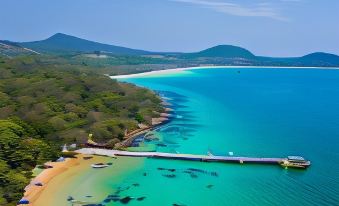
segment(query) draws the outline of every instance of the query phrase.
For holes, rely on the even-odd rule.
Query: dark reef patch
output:
[[[135,199],[129,196],[127,196],[121,199],[120,200],[121,203],[123,204],[127,204],[133,199]]]
[[[160,147],[167,147],[167,145],[163,143],[157,143],[156,145]]]
[[[206,174],[207,172],[203,170],[194,168],[188,168],[187,170],[189,171],[202,173]]]
[[[210,189],[215,185],[210,184],[205,187],[209,189]]]
[[[165,174],[161,176],[163,176],[169,178],[175,178],[177,176],[174,174]]]
[[[141,197],[137,198],[137,201],[141,201],[145,199],[147,197],[142,196],[144,197]]]
[[[191,178],[197,178],[198,176],[196,174],[192,173],[190,175]]]
[[[114,195],[108,195],[106,199],[108,199],[115,202],[120,200],[120,196],[116,194],[112,194]]]
[[[217,176],[219,176],[217,172],[211,172],[211,176],[219,177]]]

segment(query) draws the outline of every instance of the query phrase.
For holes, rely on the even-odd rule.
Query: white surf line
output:
[[[256,69],[261,68],[269,69],[267,68],[278,69],[329,69],[338,70],[339,68],[337,67],[310,67],[286,66],[285,67],[279,66],[202,66],[200,67],[192,67],[180,68],[170,69],[158,70],[147,72],[138,73],[132,74],[122,75],[110,76],[110,78],[115,79],[134,78],[146,76],[175,73],[188,70],[203,69],[220,69],[224,68],[226,69],[233,68],[237,69],[246,68],[252,68]]]

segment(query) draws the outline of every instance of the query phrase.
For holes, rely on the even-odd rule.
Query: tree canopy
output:
[[[33,56],[25,56],[12,59],[0,58],[0,196],[0,205],[15,205],[22,195],[24,187],[29,183],[32,174],[32,170],[36,165],[41,164],[49,160],[56,160],[60,155],[61,145],[65,143],[76,143],[81,144],[85,142],[89,133],[94,134],[93,139],[98,142],[106,142],[113,145],[123,139],[125,130],[130,131],[136,129],[139,122],[151,124],[151,117],[157,117],[162,110],[159,98],[152,91],[129,84],[117,82],[108,77],[82,67],[71,66],[64,62],[44,62],[42,58],[37,58]]]

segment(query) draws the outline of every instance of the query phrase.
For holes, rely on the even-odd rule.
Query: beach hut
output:
[[[22,200],[19,200],[18,204],[20,205],[23,204],[30,204],[29,200],[28,200],[24,198],[20,199]]]

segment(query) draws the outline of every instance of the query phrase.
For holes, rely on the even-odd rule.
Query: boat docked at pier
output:
[[[308,168],[311,164],[311,162],[307,160],[300,156],[288,156],[286,160],[285,158],[282,162],[281,160],[280,164],[281,166],[287,168],[291,167],[292,168],[299,168],[304,169]]]

